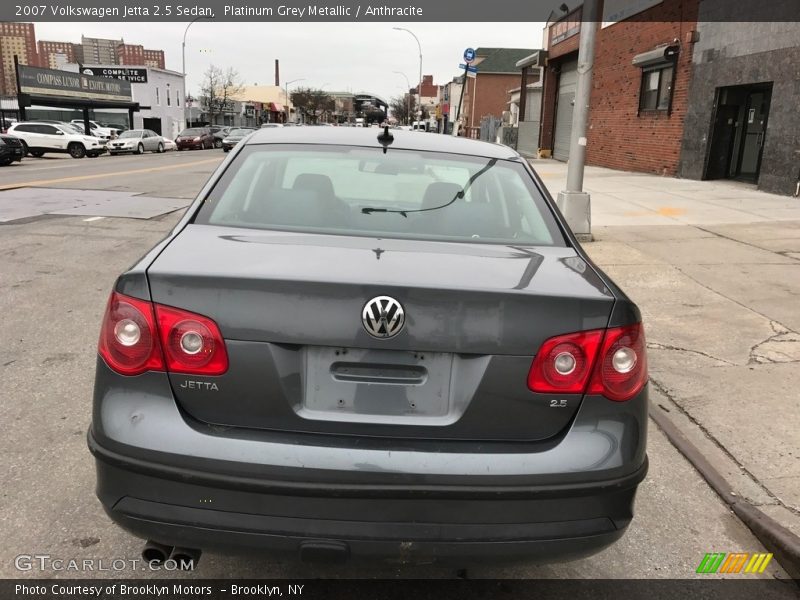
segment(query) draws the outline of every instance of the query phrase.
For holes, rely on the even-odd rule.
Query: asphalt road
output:
[[[120,572],[86,573],[45,570],[18,571],[14,557],[29,554],[47,554],[54,558],[105,561],[138,558],[143,543],[111,524],[94,496],[94,465],[84,437],[89,423],[97,335],[104,306],[115,276],[138,258],[169,230],[180,215],[174,213],[151,220],[73,217],[45,217],[0,225],[0,378],[2,382],[0,458],[0,577],[71,577],[90,576],[164,577],[165,573],[125,569]],[[756,552],[764,549],[653,424],[649,441],[650,474],[639,490],[636,516],[627,535],[615,546],[588,559],[564,564],[523,564],[470,570],[471,577],[690,578],[706,552]],[[25,185],[60,188],[119,190],[163,197],[192,197],[224,155],[218,150],[127,157],[29,159],[17,166],[0,168],[0,189]],[[451,577],[454,571],[433,567],[388,567],[353,565],[332,569],[299,564],[290,558],[204,554],[195,573],[170,573],[175,577]],[[774,560],[763,577],[786,576]]]

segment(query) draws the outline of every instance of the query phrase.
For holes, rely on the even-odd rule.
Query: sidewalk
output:
[[[748,185],[725,181],[703,182],[586,167],[585,189],[591,193],[593,243],[583,244],[590,256],[640,305],[647,333],[653,409],[665,411],[741,495],[796,534],[800,534],[800,263],[800,199],[763,193]],[[551,160],[530,161],[554,196],[566,185],[566,164]]]

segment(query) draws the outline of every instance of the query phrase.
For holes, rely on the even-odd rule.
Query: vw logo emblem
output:
[[[378,296],[368,301],[365,305],[362,311],[362,322],[367,332],[374,337],[384,339],[393,337],[401,331],[405,322],[405,314],[402,305],[396,300],[387,296]]]

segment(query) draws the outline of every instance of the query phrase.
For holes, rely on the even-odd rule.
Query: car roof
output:
[[[247,145],[268,144],[313,144],[381,147],[377,137],[385,132],[383,128],[317,127],[287,127],[283,128],[267,128],[259,129],[247,140]],[[401,130],[389,130],[394,139],[390,148],[481,156],[489,158],[512,159],[520,157],[515,151],[507,146],[441,134],[424,133]]]

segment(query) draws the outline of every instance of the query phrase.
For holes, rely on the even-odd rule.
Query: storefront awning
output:
[[[670,45],[657,48],[653,50],[636,55],[633,59],[632,64],[640,68],[646,68],[673,62],[678,54],[680,48],[676,45]]]
[[[268,104],[271,112],[283,112],[284,110],[283,106],[279,103],[276,103],[272,102]]]

